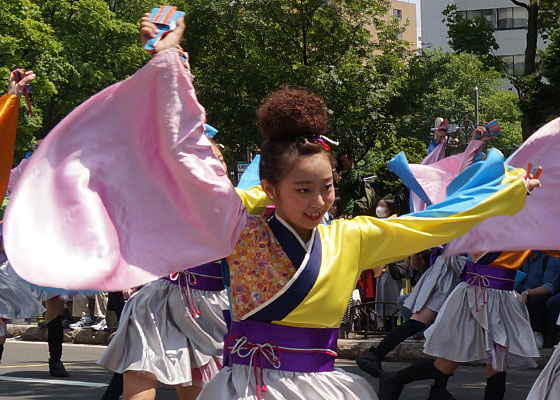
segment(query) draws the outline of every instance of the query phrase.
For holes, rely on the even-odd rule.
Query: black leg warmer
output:
[[[506,386],[506,372],[504,371],[496,374],[487,379],[487,382],[485,390],[484,400],[503,400],[505,395]]]

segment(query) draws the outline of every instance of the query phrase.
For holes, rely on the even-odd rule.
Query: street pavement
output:
[[[51,378],[48,374],[48,351],[47,344],[43,342],[25,342],[8,339],[0,367],[0,399],[73,399],[96,400],[100,399],[112,374],[96,364],[96,360],[104,350],[105,346],[63,344],[63,359],[71,378]],[[459,400],[483,399],[485,381],[483,367],[469,367],[460,367],[454,377],[450,379],[449,388]],[[508,373],[506,400],[523,400],[541,370],[519,370]],[[428,395],[430,381],[418,382],[405,388],[401,400],[425,400]],[[356,367],[354,361],[341,359],[336,362],[337,367],[342,368],[349,372],[365,376],[376,390],[379,381],[365,375]],[[156,396],[158,400],[177,398],[172,387],[161,385]],[[384,363],[386,370],[395,370],[405,367],[408,363]]]

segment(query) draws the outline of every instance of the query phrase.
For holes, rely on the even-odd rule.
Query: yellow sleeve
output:
[[[259,215],[263,214],[266,206],[267,205],[271,204],[266,194],[262,189],[260,185],[251,188],[247,190],[236,188],[235,189],[240,198],[248,213],[255,215]]]
[[[19,104],[19,99],[14,94],[6,94],[0,98],[0,178],[0,193],[2,200],[5,194],[8,184],[13,161],[15,146],[15,140],[17,127]]]
[[[523,180],[517,180],[487,198],[471,209],[446,217],[431,218],[407,217],[380,220],[372,217],[362,216],[346,221],[334,221],[340,223],[341,234],[343,242],[354,243],[359,254],[358,261],[360,268],[371,268],[399,260],[407,256],[429,248],[447,243],[467,232],[473,227],[487,218],[502,215],[513,215],[524,208],[526,197],[526,190]]]

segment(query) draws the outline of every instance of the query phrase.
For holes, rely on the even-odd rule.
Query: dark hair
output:
[[[342,211],[343,211],[341,198],[338,196],[336,196],[332,205],[330,207],[335,206],[337,211],[335,216],[334,214],[333,216],[335,219],[340,217],[342,215]]]
[[[342,156],[345,156],[350,159],[355,159],[354,153],[352,151],[348,150],[346,151],[342,151],[344,152],[340,153],[338,159],[341,159]]]
[[[265,139],[261,147],[260,178],[265,179],[273,184],[277,184],[293,165],[288,158],[318,154],[327,151],[324,145],[318,140],[320,135],[327,132],[327,118],[326,107],[322,99],[315,94],[305,89],[282,88],[266,98],[261,105],[257,113],[258,125]]]
[[[410,195],[410,190],[405,186],[399,191],[395,197],[395,205],[397,212],[398,216],[410,213],[410,203],[409,199]]]
[[[395,199],[394,197],[384,197],[380,200],[383,200],[387,206],[389,211],[389,215],[399,214],[396,206]]]

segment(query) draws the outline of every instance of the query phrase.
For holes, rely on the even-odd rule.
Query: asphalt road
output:
[[[48,357],[47,344],[43,342],[25,342],[8,340],[0,368],[0,399],[73,399],[96,400],[100,399],[112,374],[94,363],[106,347],[102,346],[64,344],[63,360],[71,377],[54,379],[48,375],[48,365],[45,361]],[[467,400],[482,399],[485,384],[483,367],[461,367],[450,381],[449,388],[459,400]],[[506,400],[524,400],[533,382],[541,370],[521,370],[508,373]],[[426,400],[429,390],[429,380],[408,386],[400,398],[404,400]],[[364,376],[352,360],[337,360],[337,366],[350,372]],[[177,399],[173,387],[162,385],[158,391],[157,399]],[[384,367],[388,370],[400,369],[407,365],[406,363],[386,363]],[[378,380],[365,376],[375,389],[377,389]]]

